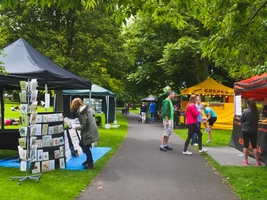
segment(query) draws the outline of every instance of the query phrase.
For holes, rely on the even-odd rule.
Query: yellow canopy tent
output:
[[[196,85],[189,88],[186,88],[181,91],[181,95],[187,95],[198,94],[204,96],[221,96],[223,97],[223,101],[222,103],[218,102],[206,102],[210,108],[211,107],[214,110],[217,115],[217,120],[212,128],[217,129],[232,130],[233,124],[233,116],[234,106],[233,101],[234,93],[234,89],[221,84],[217,82],[213,79],[209,78],[204,81]],[[186,103],[188,102],[183,102],[185,107]],[[204,113],[203,111],[203,115],[204,117]],[[183,109],[183,104],[182,107]]]
[[[185,95],[187,94],[192,95],[190,94],[211,95],[218,95],[233,96],[234,94],[234,89],[221,84],[217,82],[214,79],[210,78],[209,78],[204,81],[196,85],[189,88],[187,88],[181,91],[181,94]]]

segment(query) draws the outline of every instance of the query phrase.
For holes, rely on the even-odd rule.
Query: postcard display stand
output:
[[[36,180],[38,183],[42,175],[41,172],[53,170],[56,168],[65,168],[64,136],[63,123],[63,114],[60,112],[47,113],[49,112],[41,113],[37,113],[37,96],[38,90],[36,90],[37,86],[37,79],[33,79],[27,82],[23,81],[20,82],[21,87],[20,100],[23,103],[20,105],[21,115],[22,113],[21,121],[24,126],[19,129],[19,131],[21,138],[19,138],[19,154],[21,162],[20,165],[20,171],[26,171],[26,176],[22,177],[11,177],[10,180],[19,180],[18,184],[25,180]],[[29,175],[30,172],[33,175]]]

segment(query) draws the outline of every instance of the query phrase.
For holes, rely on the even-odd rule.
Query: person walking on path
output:
[[[200,104],[201,100],[201,98],[198,94],[196,97],[197,102],[196,104],[196,108],[200,113],[197,117],[197,124],[199,128],[201,127],[202,119],[202,108]],[[194,133],[192,137],[192,139],[191,144],[195,146],[198,146],[198,140],[197,133]]]
[[[202,149],[202,134],[197,124],[197,117],[200,113],[201,112],[196,109],[196,104],[197,100],[196,95],[191,95],[189,102],[186,107],[185,115],[186,117],[186,122],[188,129],[188,135],[186,140],[185,141],[183,153],[185,155],[190,155],[193,153],[189,151],[187,151],[190,140],[195,132],[198,136],[199,153],[207,152],[209,150],[207,149]]]
[[[207,118],[206,119],[204,122],[204,123],[208,123],[208,128],[204,131],[207,132],[208,132],[209,136],[209,140],[206,142],[211,143],[212,141],[212,128],[214,124],[217,120],[217,116],[213,109],[209,107],[207,107],[207,105],[203,103],[204,104],[201,104],[203,110],[204,108],[204,112]]]
[[[72,112],[76,112],[78,116],[80,125],[75,127],[74,126],[75,130],[80,130],[81,132],[81,138],[80,145],[85,153],[87,158],[85,162],[81,163],[84,167],[84,169],[90,169],[94,168],[93,161],[92,153],[90,149],[92,146],[92,144],[100,139],[98,131],[97,126],[94,119],[90,109],[88,105],[85,105],[81,99],[79,98],[75,98],[71,103],[70,107],[70,111]]]
[[[258,109],[253,99],[248,99],[246,105],[247,103],[247,109],[245,109],[240,119],[240,121],[242,125],[242,135],[244,143],[243,154],[244,152],[244,159],[246,159],[242,162],[244,165],[248,165],[248,152],[249,142],[250,142],[252,147],[254,156],[256,161],[256,166],[258,166],[262,165],[261,162],[259,162],[257,146],[257,142],[258,124],[259,114]]]
[[[155,118],[156,106],[155,102],[153,102],[149,105],[150,115],[150,123],[154,123]]]
[[[141,105],[140,109],[142,121],[142,123],[146,122],[146,117],[147,107],[144,101]]]
[[[163,151],[171,150],[174,148],[169,147],[168,144],[169,136],[172,134],[174,122],[174,110],[172,100],[173,99],[175,94],[172,90],[168,92],[168,96],[163,102],[162,112],[163,124],[163,136],[161,142],[160,150]]]
[[[179,117],[180,119],[180,108],[178,104],[175,104],[174,107],[174,128],[178,128],[180,120]]]

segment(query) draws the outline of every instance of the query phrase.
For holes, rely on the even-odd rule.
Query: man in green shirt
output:
[[[169,136],[172,134],[174,122],[174,110],[172,100],[173,99],[175,95],[174,90],[173,92],[172,90],[168,92],[168,96],[163,102],[162,112],[163,126],[164,126],[163,131],[163,135],[161,143],[160,150],[166,152],[167,150],[171,150],[174,148],[169,147],[168,144]]]

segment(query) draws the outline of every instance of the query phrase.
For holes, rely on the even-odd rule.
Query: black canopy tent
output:
[[[87,80],[80,77],[70,72],[59,66],[46,57],[30,45],[23,39],[21,38],[4,48],[2,54],[0,55],[0,59],[4,64],[4,66],[9,75],[0,74],[0,84],[1,88],[10,89],[20,89],[19,82],[23,80],[33,79],[37,79],[38,83],[38,88],[47,85],[49,89],[63,90],[64,89],[91,89],[91,83]]]
[[[0,61],[3,62],[3,66],[8,75],[0,74],[0,83],[1,117],[1,129],[4,129],[4,90],[20,90],[20,81],[28,81],[28,79],[37,79],[38,83],[38,88],[45,88],[46,85],[50,89],[58,90],[69,89],[91,89],[91,83],[87,80],[80,77],[70,72],[59,66],[46,57],[30,45],[23,39],[21,38],[9,45],[4,48],[0,57]]]

